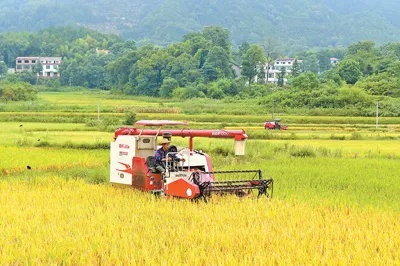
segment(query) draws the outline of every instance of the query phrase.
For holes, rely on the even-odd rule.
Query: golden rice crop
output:
[[[60,170],[68,168],[72,168],[80,166],[85,167],[100,167],[108,163],[108,151],[88,150],[84,152],[72,149],[47,148],[0,146],[0,173],[7,175],[24,171],[26,171],[28,165],[31,167],[32,171],[41,170]]]
[[[359,265],[394,265],[400,263],[400,241],[397,235],[400,230],[399,213],[339,206],[316,205],[312,207],[297,201],[262,198],[258,200],[232,197],[214,198],[209,204],[184,200],[158,199],[149,194],[103,185],[90,185],[78,180],[66,180],[53,177],[48,179],[36,179],[29,181],[0,181],[0,260],[3,265],[48,265],[53,264],[76,265],[238,265],[286,265],[290,264]]]

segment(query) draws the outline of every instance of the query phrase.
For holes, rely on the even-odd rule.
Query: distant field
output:
[[[264,130],[263,121],[271,117],[249,110],[247,114],[237,115],[188,112],[190,103],[158,102],[149,103],[143,98],[117,99],[103,93],[41,93],[30,111],[24,104],[0,104],[0,230],[0,261],[7,265],[22,264],[64,264],[68,265],[107,264],[133,265],[137,264],[186,265],[204,265],[208,264],[229,265],[314,264],[400,265],[400,242],[397,237],[400,205],[400,180],[398,176],[400,163],[400,118],[380,118],[379,128],[375,124],[375,118],[355,117],[325,117],[281,116],[283,123],[290,127],[287,131]],[[135,112],[137,119],[168,119],[188,121],[193,128],[244,129],[248,135],[245,156],[234,156],[234,140],[194,138],[195,148],[210,154],[215,170],[262,169],[264,177],[274,177],[274,199],[240,199],[233,197],[214,197],[209,203],[162,199],[133,190],[114,188],[109,183],[109,146],[116,128],[122,126],[127,110]],[[188,138],[173,137],[174,145],[187,146]],[[194,109],[201,110],[201,103],[193,102]],[[99,102],[102,109],[98,120],[97,106]]]

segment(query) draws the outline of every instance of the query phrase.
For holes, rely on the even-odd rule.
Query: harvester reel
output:
[[[199,186],[200,191],[200,195],[207,203],[207,197],[211,197],[212,194],[234,194],[240,197],[247,196],[253,194],[254,189],[258,191],[257,199],[263,195],[268,197],[272,197],[273,191],[273,179],[262,179],[260,170],[244,170],[242,171],[229,171],[207,172],[196,171],[192,175],[191,181],[195,184]],[[227,174],[230,176],[237,173],[242,174],[244,173],[249,174],[255,174],[252,179],[238,180],[229,180],[213,181],[206,178],[211,176],[209,175]],[[272,193],[268,193],[269,190]]]

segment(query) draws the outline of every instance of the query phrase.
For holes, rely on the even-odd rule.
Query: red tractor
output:
[[[164,120],[143,120],[135,123],[143,128],[118,128],[114,134],[114,140],[111,144],[110,165],[110,183],[124,185],[161,195],[192,199],[202,198],[204,199],[214,193],[233,193],[239,195],[245,195],[254,190],[258,190],[258,196],[264,195],[272,196],[273,178],[264,179],[260,170],[218,171],[214,171],[209,155],[201,151],[195,150],[193,146],[193,137],[222,138],[233,138],[235,143],[235,155],[244,155],[245,141],[248,137],[243,130],[202,130],[180,129],[160,129],[166,125],[174,126],[187,124],[183,122]],[[154,155],[158,148],[157,141],[158,137],[170,139],[175,136],[188,137],[190,147],[182,147],[170,146],[166,156],[177,156],[185,159],[178,163],[172,161],[167,163],[166,171],[163,176],[154,167]],[[248,179],[219,180],[215,177],[227,175],[231,178],[237,174],[242,175],[249,175]],[[146,129],[147,126],[158,127],[158,129]]]
[[[264,128],[266,129],[270,129],[270,130],[274,129],[283,130],[287,130],[288,127],[285,125],[281,125],[280,123],[280,119],[274,119],[272,120],[266,120],[264,124]]]

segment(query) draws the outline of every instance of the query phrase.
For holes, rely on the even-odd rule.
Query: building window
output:
[[[29,60],[24,60],[24,63],[29,63]]]
[[[288,62],[288,64],[291,64],[293,62]]]
[[[17,60],[17,63],[22,63],[22,60]]]
[[[46,69],[50,69],[50,65],[46,65]]]
[[[32,64],[36,64],[36,60],[32,60]]]

